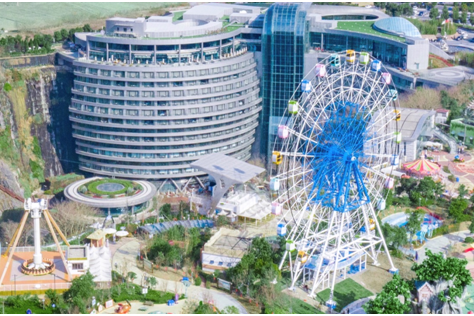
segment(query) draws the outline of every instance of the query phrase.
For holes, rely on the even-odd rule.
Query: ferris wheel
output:
[[[288,267],[291,273],[291,288],[304,285],[313,297],[318,289],[331,288],[331,294],[327,306],[334,308],[333,295],[334,285],[338,279],[365,269],[368,257],[378,266],[378,253],[384,249],[391,266],[390,273],[397,273],[389,254],[375,214],[386,207],[382,188],[394,185],[389,171],[399,164],[398,152],[401,136],[397,126],[400,116],[396,90],[392,83],[391,76],[379,61],[364,53],[349,50],[344,53],[334,54],[318,63],[300,84],[288,104],[288,108],[278,127],[272,158],[274,166],[270,186],[273,192],[272,213],[284,213],[278,225],[278,235],[287,237],[286,251],[279,268]]]

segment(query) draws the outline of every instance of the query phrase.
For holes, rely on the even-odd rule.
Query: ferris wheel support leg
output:
[[[342,237],[344,224],[345,223],[344,219],[349,214],[345,213],[341,213],[341,216],[339,226],[340,224],[339,231],[337,237],[337,243],[335,257],[334,262],[334,266],[331,284],[330,287],[330,294],[329,299],[326,303],[326,307],[327,306],[332,309],[334,308],[336,304],[333,299],[334,293],[334,289],[336,281],[336,277],[338,273],[338,260]]]
[[[284,263],[288,254],[288,251],[287,250],[285,251],[279,266],[279,270],[281,271]]]
[[[397,274],[399,270],[395,267],[391,258],[391,256],[387,246],[378,220],[375,220],[376,228],[378,232],[381,237],[382,243],[391,267],[389,270],[389,272],[393,274]],[[371,209],[375,217],[375,213],[371,207]]]
[[[375,250],[375,247],[373,237],[370,229],[369,214],[370,212],[370,216],[373,217],[374,222],[377,222],[376,214],[373,210],[372,205],[373,204],[369,203],[367,208],[367,204],[362,206],[364,221],[366,229],[366,233],[370,238],[370,246],[371,256],[373,260],[372,266],[380,266],[380,264],[377,259],[377,254]]]
[[[322,265],[324,258],[320,257],[322,258],[318,258],[317,268],[316,269],[314,273],[313,280],[313,285],[311,291],[309,295],[310,297],[314,297],[316,288],[318,287],[321,282],[321,275]],[[326,239],[320,255],[321,256],[325,251],[329,242],[329,236],[332,229],[334,225],[334,219],[336,215],[336,212],[332,212],[327,232],[328,232],[328,235]]]

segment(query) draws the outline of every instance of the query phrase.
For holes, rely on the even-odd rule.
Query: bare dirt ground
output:
[[[379,293],[382,289],[385,284],[391,280],[393,276],[388,271],[390,267],[387,257],[384,253],[381,253],[378,258],[381,266],[374,266],[368,263],[367,269],[363,272],[350,277],[355,281],[362,285],[369,290],[374,293]],[[399,269],[400,276],[405,279],[413,279],[416,275],[411,269],[413,262],[406,259],[400,259],[392,257],[395,267]],[[370,259],[367,260],[370,262]]]

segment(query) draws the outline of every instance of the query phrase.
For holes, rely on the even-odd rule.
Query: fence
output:
[[[0,292],[9,292],[14,294],[21,291],[23,292],[26,291],[36,291],[43,290],[45,291],[49,289],[64,290],[66,290],[70,288],[72,283],[56,282],[57,283],[25,284],[13,284],[1,285],[0,288]]]
[[[17,247],[15,248],[15,252],[33,252],[35,251],[33,246],[28,246],[26,247]],[[53,252],[57,251],[57,247],[55,246],[48,246],[46,247],[42,247],[41,250],[44,251],[51,251]],[[6,252],[7,248],[8,247],[2,247],[1,250],[1,254],[3,254]],[[68,247],[64,245],[60,248],[64,251],[65,251],[69,248]]]

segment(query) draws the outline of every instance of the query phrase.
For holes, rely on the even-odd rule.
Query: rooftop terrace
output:
[[[352,21],[348,22],[344,21],[345,22],[339,21],[337,25],[336,29],[360,33],[368,34],[376,36],[383,37],[401,42],[405,42],[405,38],[380,32],[374,29],[372,25],[376,22],[370,21]]]

